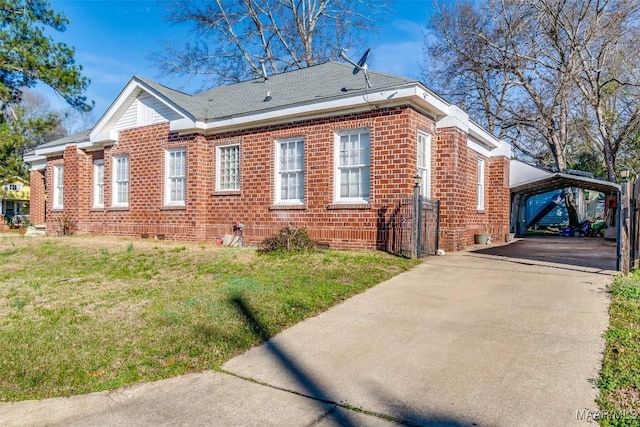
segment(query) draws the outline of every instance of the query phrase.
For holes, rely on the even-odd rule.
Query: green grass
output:
[[[157,380],[190,372],[217,368],[227,360],[288,327],[372,286],[414,266],[415,262],[372,251],[320,251],[311,253],[259,255],[253,248],[224,248],[209,244],[188,244],[162,241],[105,239],[76,237],[27,238],[17,237],[0,237],[0,389],[0,402],[79,394],[114,388],[138,382]]]
[[[601,375],[599,382],[600,394],[598,401],[601,412],[601,426],[640,427],[640,272],[636,272],[628,277],[617,277],[610,288],[611,297],[610,316],[610,325],[605,334],[606,346]]]

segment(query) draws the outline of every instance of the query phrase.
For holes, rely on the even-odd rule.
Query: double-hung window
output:
[[[277,167],[275,179],[275,185],[276,203],[287,204],[300,204],[304,203],[304,142],[303,138],[276,141],[276,151]]]
[[[368,203],[370,192],[370,134],[368,129],[357,130],[341,132],[336,135],[335,148],[335,198],[336,202],[354,203]]]
[[[235,191],[240,190],[240,145],[238,144],[231,145],[219,146],[217,148],[216,165],[216,191]]]
[[[94,175],[93,207],[100,208],[104,206],[104,160],[96,160],[93,165]]]
[[[186,150],[182,148],[180,149],[167,150],[165,153],[165,205],[172,206],[170,205],[185,206],[186,182]]]
[[[483,159],[479,159],[477,165],[477,210],[484,210],[485,206],[485,163]]]
[[[130,185],[129,176],[129,156],[113,156],[113,194],[112,205],[115,207],[128,207],[129,203],[129,189]]]
[[[421,189],[420,193],[422,197],[427,198],[430,196],[430,185],[431,141],[431,135],[422,132],[418,132],[417,141],[417,173],[420,178]]]
[[[63,209],[64,191],[64,165],[55,165],[53,168],[53,209]]]

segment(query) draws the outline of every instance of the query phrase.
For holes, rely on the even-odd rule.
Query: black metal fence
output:
[[[421,257],[431,255],[435,255],[438,249],[439,237],[439,214],[440,202],[436,200],[425,199],[419,196],[412,198],[404,198],[398,201],[391,211],[386,207],[379,210],[378,215],[378,234],[377,245],[378,249],[409,258]]]
[[[417,243],[417,254],[419,257],[436,254],[438,249],[439,241],[440,202],[439,200],[424,199],[420,197],[419,202],[418,236]]]

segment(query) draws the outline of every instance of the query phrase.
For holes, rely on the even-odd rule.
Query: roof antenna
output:
[[[343,59],[349,63],[354,66],[353,73],[355,75],[360,71],[362,71],[365,77],[368,89],[372,87],[368,75],[368,67],[366,63],[370,50],[371,49],[367,49],[357,63],[350,59],[346,54],[347,49],[341,49],[339,56]]]
[[[260,62],[262,69],[262,70],[264,81],[265,82],[269,80],[268,77],[265,64],[266,60],[264,59],[262,59],[258,62]]]

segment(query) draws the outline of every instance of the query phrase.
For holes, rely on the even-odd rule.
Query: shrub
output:
[[[265,253],[276,252],[298,252],[311,250],[315,248],[316,242],[310,238],[305,228],[299,228],[290,222],[286,227],[282,228],[277,234],[266,238],[260,243],[260,251]]]
[[[70,235],[75,233],[78,229],[76,221],[67,215],[65,215],[58,220],[59,229],[58,233],[62,235]]]

